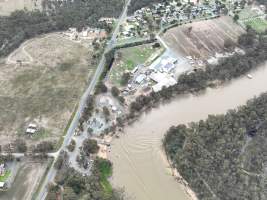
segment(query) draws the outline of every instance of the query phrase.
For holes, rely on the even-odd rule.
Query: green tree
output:
[[[17,139],[16,141],[15,139],[14,145],[15,145],[18,152],[23,153],[27,151],[27,146],[25,141],[21,139]]]
[[[96,89],[96,94],[105,93],[109,90],[108,89],[105,84],[101,81],[97,84],[95,91]]]
[[[239,15],[237,14],[235,14],[233,19],[236,23],[239,19]]]
[[[131,77],[130,73],[123,73],[122,77],[121,78],[121,83],[120,81],[121,85],[125,86],[126,85],[127,85]]]
[[[70,143],[67,147],[67,149],[71,152],[73,152],[76,146],[76,144],[75,140],[72,139]]]
[[[104,117],[109,117],[110,115],[109,109],[105,106],[103,108],[103,114],[106,116]]]
[[[88,156],[91,154],[94,154],[98,152],[99,148],[98,144],[97,146],[97,141],[93,139],[85,139],[83,142],[83,144],[82,149],[84,153]]]
[[[118,97],[120,93],[120,90],[116,87],[114,86],[111,88],[111,92],[114,97]]]
[[[63,195],[63,199],[66,200],[76,200],[77,199],[77,195],[75,193],[72,188],[67,186],[67,187],[64,188]]]
[[[125,98],[123,96],[119,96],[118,99],[120,102],[120,103],[124,104],[125,102]]]

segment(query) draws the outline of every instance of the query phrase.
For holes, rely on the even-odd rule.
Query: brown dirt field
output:
[[[41,7],[42,0],[0,0],[0,15],[4,15],[4,16],[8,15],[12,12],[16,10],[21,10],[25,9],[32,10],[37,9],[41,9],[42,5]]]
[[[169,30],[164,34],[163,39],[170,48],[178,54],[182,54],[184,56],[191,56],[195,58],[202,59],[204,60],[211,56],[215,56],[215,53],[222,53],[224,50],[224,40],[230,40],[235,43],[237,42],[238,36],[245,31],[238,25],[234,23],[230,17],[225,16],[215,19],[197,22],[180,26]],[[192,31],[189,33],[189,27],[192,27]]]
[[[27,137],[27,142],[36,142],[41,139],[52,140],[56,140],[62,133],[80,97],[83,92],[89,77],[93,74],[94,70],[89,63],[91,56],[91,49],[87,48],[80,44],[63,38],[58,34],[51,34],[25,42],[20,48],[13,53],[4,61],[0,62],[0,82],[1,86],[0,91],[0,134],[1,144],[14,140],[17,136]],[[31,121],[39,125],[40,131],[36,136],[30,139],[25,133],[25,129]],[[21,65],[16,63],[19,58],[23,61]]]
[[[31,200],[33,194],[36,190],[41,179],[45,172],[47,166],[47,162],[43,162],[43,163],[29,161],[22,164],[22,165],[19,169],[14,181],[11,187],[8,191],[0,193],[0,199],[3,200]]]

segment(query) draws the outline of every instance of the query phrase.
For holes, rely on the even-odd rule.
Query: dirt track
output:
[[[226,40],[230,40],[235,43],[236,43],[239,35],[245,31],[241,27],[236,25],[230,17],[219,17],[221,18],[211,20],[196,22],[189,24],[184,25],[171,29],[164,34],[163,38],[167,45],[174,51],[179,54],[186,56],[191,56],[197,58],[203,59],[207,59],[209,56],[213,56],[216,52],[221,53],[224,49],[224,43]],[[193,29],[190,32],[190,27]]]
[[[54,140],[61,135],[80,96],[86,83],[88,76],[93,74],[94,69],[90,67],[91,49],[85,47],[81,44],[62,38],[58,33],[54,33],[30,40],[24,43],[5,60],[0,61],[0,82],[1,86],[0,91],[0,134],[1,144],[14,140],[16,135],[24,136],[26,125],[33,121],[46,130],[31,140],[27,136],[27,142],[37,142],[41,139]],[[17,63],[17,60],[22,61]]]

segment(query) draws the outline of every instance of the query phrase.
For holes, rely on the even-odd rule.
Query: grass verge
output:
[[[4,182],[10,177],[11,173],[11,171],[10,170],[6,170],[5,174],[2,176],[0,176],[0,182]]]
[[[63,134],[60,138],[56,144],[55,149],[56,150],[58,150],[61,146],[63,143],[65,135],[66,135],[69,128],[72,122],[78,108],[78,104],[77,104],[74,109],[74,111],[73,111],[71,116],[63,132]]]

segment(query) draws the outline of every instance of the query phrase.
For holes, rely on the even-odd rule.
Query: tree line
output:
[[[165,136],[163,143],[164,148],[172,164],[189,184],[200,200],[209,199],[218,199],[231,200],[235,199],[250,200],[259,200],[267,198],[266,172],[267,138],[267,92],[258,97],[248,101],[246,105],[234,110],[230,110],[224,115],[210,115],[207,120],[191,123],[188,125],[179,125],[170,128]]]
[[[202,91],[208,87],[212,87],[217,85],[218,83],[221,84],[235,78],[245,74],[254,69],[264,62],[267,58],[267,38],[266,33],[259,35],[257,35],[255,31],[248,27],[247,33],[240,36],[238,42],[240,46],[242,46],[245,51],[245,55],[236,54],[230,57],[225,58],[221,59],[217,65],[207,65],[205,69],[198,69],[191,73],[184,74],[180,76],[176,85],[167,88],[163,88],[160,92],[152,92],[148,95],[141,95],[136,98],[135,101],[130,104],[130,108],[129,113],[127,117],[129,119],[133,118],[137,115],[139,115],[142,110],[152,107],[161,101],[168,100],[175,96],[180,95],[186,93],[194,93]]]
[[[28,39],[39,35],[55,31],[61,31],[73,27],[80,29],[86,26],[106,28],[105,24],[98,21],[102,17],[118,17],[122,10],[124,4],[124,0],[89,0],[85,1],[81,0],[74,0],[72,1],[44,1],[43,6],[43,11],[36,11],[19,10],[14,12],[9,16],[4,16],[0,17],[0,56],[6,56],[15,49],[23,42]]]
[[[152,4],[159,3],[163,3],[169,1],[167,0],[132,0],[128,8],[128,14],[130,14],[130,15],[134,13],[135,11],[140,9],[144,7],[150,7],[154,5]]]

